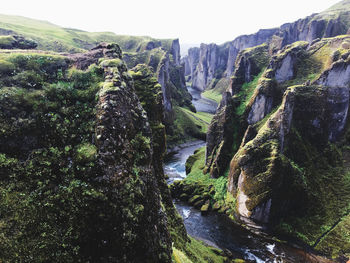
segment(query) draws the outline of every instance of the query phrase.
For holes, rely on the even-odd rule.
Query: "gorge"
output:
[[[212,43],[190,48],[186,57],[180,57],[180,39],[158,39],[150,37],[118,35],[108,32],[94,33],[57,26],[48,22],[22,17],[0,15],[0,262],[240,262],[348,262],[350,257],[350,141],[348,112],[350,103],[350,0],[344,0],[322,12],[272,29],[262,29],[254,34],[240,36],[221,45]]]

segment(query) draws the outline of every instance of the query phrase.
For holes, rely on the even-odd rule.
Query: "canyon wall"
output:
[[[278,28],[268,29],[263,29],[254,34],[248,35],[242,35],[231,41],[221,45],[211,44],[201,44],[198,64],[194,63],[187,63],[186,73],[192,81],[192,87],[203,90],[209,87],[213,79],[229,78],[235,70],[235,62],[238,55],[241,50],[259,45],[266,42],[270,44],[270,54],[274,53],[283,47],[297,41],[306,41],[310,43],[315,39],[331,37],[339,35],[346,34],[349,28],[349,10],[340,8],[336,9],[330,9],[318,14],[314,14],[303,19],[290,23],[286,23]],[[194,57],[190,53],[188,57]],[[194,72],[191,68],[195,68]]]
[[[103,43],[88,52],[69,55],[31,51],[30,56],[28,52],[1,53],[1,66],[0,120],[2,128],[0,138],[0,190],[9,197],[1,200],[0,210],[7,212],[1,219],[1,260],[11,262],[16,260],[29,261],[34,258],[39,261],[66,262],[74,261],[153,262],[171,262],[172,244],[182,248],[188,240],[185,228],[173,205],[163,172],[163,158],[165,150],[165,133],[162,88],[155,77],[152,68],[142,64],[128,72],[119,45]]]
[[[334,256],[346,255],[349,244],[344,237],[339,239],[340,232],[348,222],[349,210],[346,203],[350,200],[348,178],[348,120],[350,84],[350,37],[345,35],[313,41],[311,45],[306,41],[299,41],[286,46],[274,53],[269,53],[274,43],[265,44],[244,50],[237,57],[233,77],[208,131],[205,173],[209,172],[213,178],[222,177],[228,170],[228,179],[226,204],[230,215],[248,225],[256,224],[272,229],[278,233],[286,234],[300,239],[326,254]],[[334,241],[337,245],[331,246]]]

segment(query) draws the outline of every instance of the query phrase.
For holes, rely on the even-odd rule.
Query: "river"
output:
[[[274,263],[285,262],[291,263],[304,262],[331,262],[325,259],[304,251],[300,248],[275,241],[267,235],[262,233],[257,235],[246,229],[234,223],[226,216],[213,212],[203,216],[200,211],[179,200],[174,200],[177,210],[183,218],[186,229],[189,235],[201,240],[209,245],[223,249],[228,249],[232,254],[240,256],[249,262],[255,262],[259,263],[270,262]],[[166,161],[164,168],[165,172],[169,177],[168,184],[175,180],[181,180],[186,177],[185,164],[188,157],[198,148],[205,146],[205,142],[197,140],[180,145],[173,149],[175,153]],[[200,92],[189,88],[188,89],[194,99],[192,101],[198,111],[214,113],[217,106],[215,102],[201,97]]]

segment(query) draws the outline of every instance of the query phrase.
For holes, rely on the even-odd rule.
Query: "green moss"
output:
[[[239,116],[243,115],[244,112],[250,100],[250,99],[254,93],[255,89],[258,84],[259,80],[262,75],[264,71],[263,69],[260,74],[254,77],[254,78],[251,82],[243,84],[240,91],[236,94],[235,93],[234,97],[238,102],[239,100],[239,105],[240,106],[236,107],[236,114]]]
[[[97,156],[97,149],[95,145],[88,143],[84,143],[78,146],[77,145],[76,154],[76,160],[79,162],[87,162],[94,161]]]
[[[220,102],[222,98],[222,93],[219,92],[219,91],[212,89],[204,91],[201,95],[206,98],[216,101],[217,103],[221,103]]]
[[[3,46],[11,46],[12,44],[15,40],[13,36],[9,35],[7,36],[0,36],[0,47]]]
[[[205,139],[205,137],[211,116],[210,114],[202,113],[194,113],[187,109],[176,106],[174,108],[174,123],[173,128],[175,132],[174,134],[168,135],[168,144],[170,145],[175,144],[182,141],[183,142],[192,138]]]
[[[335,259],[342,254],[348,257],[350,256],[350,214],[342,218],[328,231],[326,235],[322,237],[318,244],[316,245],[316,249],[328,255],[331,255],[332,258]]]
[[[198,263],[206,262],[219,263],[224,263],[228,260],[219,249],[214,248],[207,245],[202,242],[190,237],[190,241],[187,245],[185,249],[181,251],[176,248],[177,247],[173,248],[173,256],[174,262],[179,263],[185,263],[189,262]]]
[[[123,65],[123,61],[121,59],[115,58],[117,59],[106,59],[99,63],[101,64],[98,64],[102,67],[119,67]]]
[[[1,76],[11,74],[13,74],[15,69],[15,65],[12,63],[3,59],[1,59],[0,62],[0,74]]]
[[[198,184],[198,187],[203,187],[207,189],[213,187],[214,191],[212,191],[210,195],[213,201],[219,201],[223,203],[225,200],[227,192],[227,182],[228,170],[223,177],[215,178],[211,178],[209,174],[205,174],[203,171],[205,167],[205,146],[196,151],[194,155],[190,156],[189,160],[191,160],[192,164],[189,172],[187,176],[183,181],[186,184],[194,185]]]
[[[174,247],[173,248],[173,262],[178,263],[191,263],[193,262],[189,259],[188,258],[184,253]]]

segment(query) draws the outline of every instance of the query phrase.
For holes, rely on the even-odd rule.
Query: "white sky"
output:
[[[311,14],[323,11],[340,0],[215,0],[211,1],[205,0],[95,0],[8,0],[1,3],[0,13],[4,14],[19,15],[37,19],[46,20],[58,25],[90,31],[111,31],[117,34],[138,35],[146,35],[158,38],[180,38],[180,43],[205,43],[214,42],[219,44],[231,40],[240,35],[253,33],[262,28],[276,27],[287,22],[291,22]]]

